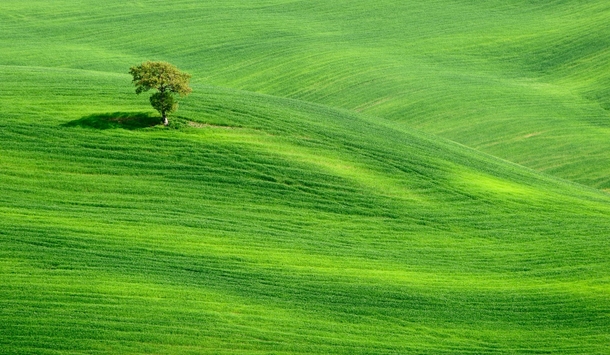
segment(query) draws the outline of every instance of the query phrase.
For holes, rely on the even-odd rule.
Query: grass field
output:
[[[596,189],[608,187],[606,59],[606,3],[465,1],[387,2],[214,1],[139,2],[7,1],[0,3],[0,267],[0,353],[13,354],[264,354],[609,354],[610,345],[610,196]],[[193,94],[183,101],[169,128],[159,127],[145,97],[134,95],[126,68],[147,59],[165,59],[194,74]]]
[[[584,3],[572,1],[409,1],[398,4],[394,1],[287,1],[273,0],[250,2],[227,0],[202,3],[188,0],[149,4],[137,1],[28,1],[4,0],[0,17],[1,64],[22,66],[61,67],[119,73],[125,73],[126,68],[145,59],[165,59],[192,73],[199,83],[259,92],[359,111],[396,122],[402,127],[421,129],[529,167],[598,188],[610,188],[610,145],[608,141],[610,113],[610,31],[607,23],[610,16],[610,2],[597,0]]]

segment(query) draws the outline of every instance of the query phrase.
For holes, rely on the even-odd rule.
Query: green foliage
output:
[[[189,86],[190,74],[182,72],[170,63],[164,62],[156,62],[148,61],[130,68],[130,73],[133,77],[133,83],[136,87],[137,94],[153,89],[157,89],[161,93],[167,92],[174,93],[184,96],[189,94],[192,90]]]
[[[150,102],[153,108],[161,114],[165,125],[167,125],[167,115],[177,110],[178,104],[174,96],[176,94],[184,97],[193,91],[189,86],[190,74],[182,72],[170,63],[164,62],[156,62],[148,61],[130,68],[130,73],[133,78],[133,83],[136,87],[136,95],[153,89],[158,90],[150,98]]]
[[[152,107],[156,110],[161,113],[164,118],[169,114],[174,112],[177,110],[178,104],[175,100],[173,95],[168,92],[157,92],[152,94],[150,98],[150,102]]]

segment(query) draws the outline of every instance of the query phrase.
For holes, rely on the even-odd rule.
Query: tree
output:
[[[136,87],[136,95],[153,89],[158,90],[150,98],[150,102],[153,108],[159,112],[162,116],[164,125],[168,125],[167,115],[175,111],[179,107],[175,95],[185,96],[193,91],[189,86],[190,74],[181,71],[173,65],[169,63],[160,61],[147,61],[139,65],[131,67],[129,72],[134,77],[132,82]]]

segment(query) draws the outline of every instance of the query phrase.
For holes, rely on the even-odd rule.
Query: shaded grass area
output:
[[[196,127],[127,129],[81,129],[80,125],[66,126],[89,112],[144,112],[146,103],[135,102],[127,84],[114,96],[102,96],[128,77],[64,69],[33,74],[24,69],[4,85],[16,94],[0,100],[17,103],[30,85],[42,92],[66,78],[76,84],[56,89],[52,106],[45,95],[28,97],[28,112],[8,109],[2,121],[0,224],[0,346],[12,353],[281,353],[380,354],[527,353],[604,354],[608,349],[608,243],[610,198],[604,193],[543,175],[432,136],[388,128],[358,114],[287,99],[198,85],[179,113],[200,125]]]
[[[65,123],[63,126],[68,127],[82,127],[100,129],[122,128],[131,130],[145,128],[155,126],[162,123],[162,119],[149,113],[137,112],[114,112],[112,113],[105,113],[88,115],[76,120]]]

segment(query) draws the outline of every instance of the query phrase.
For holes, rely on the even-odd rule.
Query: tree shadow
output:
[[[112,113],[106,113],[89,115],[76,120],[71,121],[64,124],[61,126],[68,127],[80,127],[100,129],[102,130],[120,128],[132,130],[150,127],[162,124],[162,118],[157,116],[152,116],[148,113],[138,112],[116,112]]]

